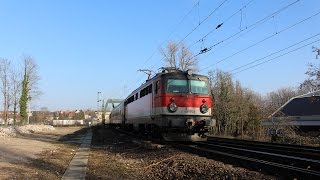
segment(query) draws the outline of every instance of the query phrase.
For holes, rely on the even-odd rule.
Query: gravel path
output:
[[[3,133],[0,138],[0,179],[60,179],[65,171],[71,159],[73,158],[75,151],[79,146],[79,144],[71,143],[73,139],[86,132],[86,130],[82,130],[83,127],[72,127],[68,128],[60,127],[52,130],[40,131],[34,129],[43,129],[40,127],[33,126],[33,131],[31,132],[24,127],[23,128],[26,133],[16,133],[16,130],[12,129],[4,128],[6,133]]]

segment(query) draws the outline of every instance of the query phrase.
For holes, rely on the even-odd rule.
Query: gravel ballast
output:
[[[87,179],[277,179],[274,177],[266,175],[259,172],[248,170],[244,168],[237,167],[193,154],[174,149],[169,147],[156,149],[148,149],[141,145],[132,142],[131,138],[112,129],[108,128],[94,127],[93,130],[93,139],[88,166]]]

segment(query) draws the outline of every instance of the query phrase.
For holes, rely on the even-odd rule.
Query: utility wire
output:
[[[303,48],[307,46],[315,43],[320,41],[320,39],[318,39],[314,41],[299,47],[288,52],[282,54],[273,58],[254,65],[244,69],[236,72],[231,74],[234,74],[232,75],[237,74],[246,70],[248,70],[255,67],[266,63],[281,57],[291,53],[298,50]]]
[[[282,30],[271,35],[251,45],[241,50],[236,52],[229,56],[220,60],[214,64],[212,64],[200,70],[201,71],[205,70],[206,69],[207,69],[212,66],[220,63],[234,56],[251,48],[269,39],[286,31],[308,20],[309,20],[314,17],[320,14],[320,11],[318,11],[318,12],[298,22],[286,28],[282,29]]]

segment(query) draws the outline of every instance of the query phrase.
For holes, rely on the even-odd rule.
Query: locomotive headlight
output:
[[[176,112],[178,107],[177,106],[175,103],[170,103],[168,106],[168,110],[173,113],[174,112]]]
[[[202,104],[200,107],[200,112],[204,114],[208,112],[209,108],[206,104]]]

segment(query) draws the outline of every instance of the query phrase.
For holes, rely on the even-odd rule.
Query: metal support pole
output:
[[[98,90],[97,95],[97,112],[99,112],[99,106],[100,108],[99,103],[101,101],[100,98],[101,91],[100,93]]]

